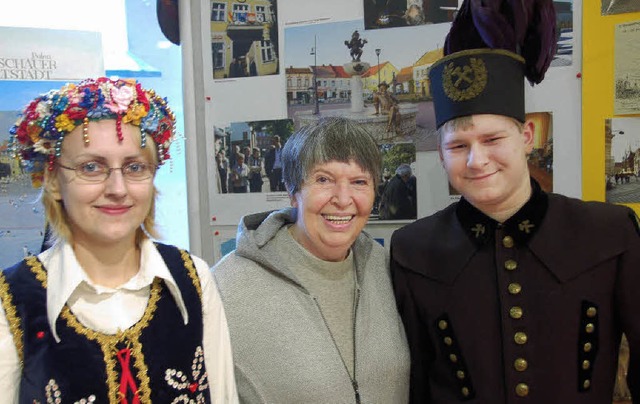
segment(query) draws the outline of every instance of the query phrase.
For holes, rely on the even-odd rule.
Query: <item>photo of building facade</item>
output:
[[[210,3],[211,47],[213,78],[218,79],[271,75],[278,73],[276,0],[212,0]]]

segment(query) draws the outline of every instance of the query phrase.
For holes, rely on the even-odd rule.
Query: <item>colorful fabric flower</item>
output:
[[[132,88],[128,86],[124,86],[119,88],[115,87],[111,88],[111,102],[107,106],[112,112],[117,113],[123,113],[127,111],[131,102],[133,99],[134,93]]]
[[[55,150],[54,147],[54,142],[45,139],[41,139],[34,143],[33,148],[34,152],[40,153],[43,154],[53,154]]]
[[[62,114],[57,117],[55,121],[55,127],[58,131],[63,132],[70,132],[78,125],[75,125],[74,121],[70,120],[68,116],[66,114]]]

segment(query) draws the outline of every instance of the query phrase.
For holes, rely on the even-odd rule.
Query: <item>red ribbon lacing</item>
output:
[[[125,348],[118,351],[117,356],[121,366],[122,371],[119,389],[120,397],[121,397],[120,404],[129,404],[127,397],[127,390],[130,389],[134,395],[131,404],[140,404],[140,400],[138,394],[138,389],[130,369],[130,348]]]

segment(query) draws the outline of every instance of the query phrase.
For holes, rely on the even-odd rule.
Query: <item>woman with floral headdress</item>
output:
[[[38,97],[29,104],[11,131],[10,149],[31,174],[34,186],[41,187],[46,221],[53,231],[54,245],[37,256],[31,256],[0,273],[0,402],[101,403],[237,402],[227,324],[219,296],[206,262],[176,247],[152,241],[156,234],[154,219],[156,189],[153,182],[157,168],[169,158],[169,146],[174,136],[175,118],[165,100],[134,81],[99,78],[68,85]]]

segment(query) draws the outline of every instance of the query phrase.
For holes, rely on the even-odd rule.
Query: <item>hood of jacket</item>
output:
[[[281,228],[295,223],[297,219],[297,208],[289,207],[280,210],[245,215],[239,223],[236,240],[236,255],[254,261],[267,270],[275,272],[300,286],[299,282],[282,259],[276,245],[272,241]],[[370,235],[363,231],[357,238],[352,246],[357,277],[360,280],[366,263],[371,253],[372,246],[374,241]]]

